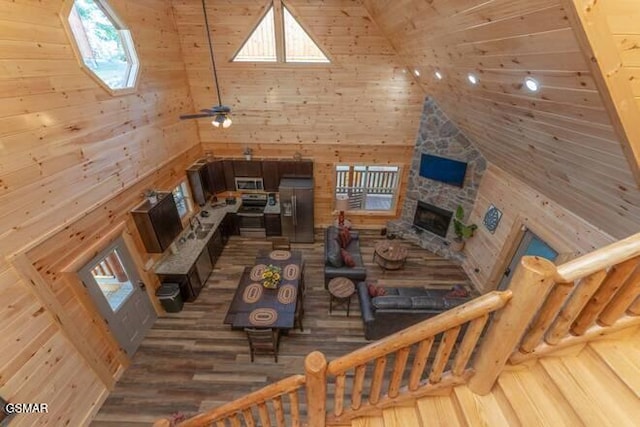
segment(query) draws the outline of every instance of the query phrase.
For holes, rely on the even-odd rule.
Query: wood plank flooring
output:
[[[159,318],[132,359],[132,364],[123,375],[98,413],[92,425],[98,427],[131,427],[146,426],[161,417],[180,412],[188,416],[220,405],[289,375],[303,372],[303,362],[306,355],[316,349],[324,353],[328,361],[369,343],[364,339],[357,298],[353,297],[350,317],[346,318],[346,311],[341,307],[329,316],[329,298],[323,284],[324,249],[322,231],[317,230],[315,244],[292,244],[293,249],[302,250],[306,265],[305,279],[308,291],[305,300],[304,333],[296,329],[282,339],[277,365],[270,356],[257,356],[254,363],[250,362],[246,338],[243,332],[233,331],[222,322],[244,267],[252,264],[258,249],[270,249],[270,242],[234,236],[229,242],[202,292],[195,303],[186,303],[183,311]],[[361,249],[367,270],[368,280],[377,280],[379,284],[390,286],[450,286],[457,283],[471,284],[462,269],[455,264],[408,242],[409,256],[403,269],[384,273],[372,260],[374,244],[382,238],[377,232],[361,232]]]

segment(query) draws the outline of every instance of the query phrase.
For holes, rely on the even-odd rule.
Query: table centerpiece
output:
[[[276,289],[280,283],[282,278],[281,273],[282,269],[280,267],[269,264],[265,269],[262,274],[263,284],[264,287],[270,289]]]

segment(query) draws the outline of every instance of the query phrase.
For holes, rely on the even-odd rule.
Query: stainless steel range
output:
[[[266,237],[264,214],[264,209],[267,203],[267,193],[252,193],[250,194],[242,194],[241,196],[242,204],[237,213],[239,220],[240,235],[246,237]]]

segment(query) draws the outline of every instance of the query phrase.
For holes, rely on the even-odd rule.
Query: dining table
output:
[[[224,322],[231,325],[232,329],[255,328],[272,328],[286,330],[294,328],[296,309],[303,284],[303,260],[301,251],[271,250],[260,250],[253,265],[245,268],[240,278]],[[281,280],[276,288],[269,288],[264,286],[263,272],[270,266],[274,266],[280,269]]]

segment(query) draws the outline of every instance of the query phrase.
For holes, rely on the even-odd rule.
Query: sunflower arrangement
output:
[[[266,268],[262,273],[263,285],[266,288],[272,289],[276,289],[281,280],[281,271],[282,271],[280,267],[269,264]]]

